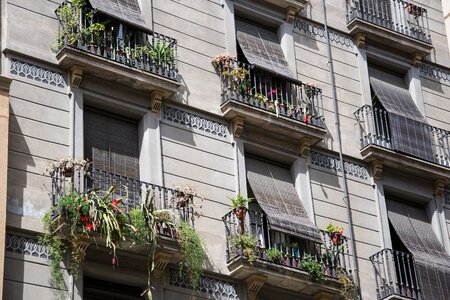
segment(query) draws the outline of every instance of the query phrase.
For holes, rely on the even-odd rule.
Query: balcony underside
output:
[[[174,80],[169,79],[157,74],[130,67],[106,58],[69,46],[66,46],[58,52],[57,56],[58,64],[64,69],[70,69],[74,66],[79,66],[83,68],[83,74],[86,74],[103,79],[107,81],[127,86],[140,91],[147,92],[159,91],[163,97],[167,97],[177,92],[178,88],[180,87],[180,83]]]
[[[311,124],[289,118],[281,115],[277,117],[275,113],[268,111],[231,99],[222,104],[221,108],[224,118],[233,122],[237,118],[242,118],[243,121],[242,128],[245,134],[246,124],[250,124],[253,127],[263,131],[267,134],[276,136],[278,138],[282,137],[287,140],[300,142],[302,139],[306,138],[310,140],[311,145],[323,139],[324,136],[327,132],[327,130]],[[236,131],[235,127],[232,131]]]
[[[450,168],[424,160],[406,155],[374,144],[369,144],[361,150],[361,154],[365,162],[381,161],[384,165],[412,175],[426,176],[430,179],[437,179],[448,178],[450,175]]]
[[[432,45],[430,44],[395,31],[372,23],[359,18],[355,18],[347,24],[351,36],[363,36],[366,44],[371,43],[395,49],[404,53],[412,55],[416,53],[423,57],[431,53]]]
[[[329,295],[329,299],[333,299],[340,294],[341,283],[336,278],[327,277],[326,280],[314,281],[307,272],[299,269],[288,267],[258,259],[251,264],[244,258],[239,256],[231,260],[228,264],[228,268],[230,271],[230,276],[238,280],[243,280],[248,278],[253,275],[263,276],[267,278],[266,284],[289,290],[309,296],[313,296],[321,293]],[[322,299],[328,299],[328,298],[319,298]]]

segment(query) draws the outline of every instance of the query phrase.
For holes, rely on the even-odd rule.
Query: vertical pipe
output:
[[[326,7],[325,0],[322,0],[323,11],[324,21],[324,28],[327,47],[327,51],[329,74],[332,90],[333,105],[334,111],[336,132],[339,154],[339,159],[342,169],[342,187],[344,195],[344,201],[346,205],[346,210],[348,223],[350,246],[352,254],[353,264],[353,268],[352,273],[357,291],[357,298],[360,299],[360,290],[358,268],[358,264],[356,254],[356,243],[354,239],[353,223],[349,198],[349,195],[344,165],[341,136],[339,115],[336,91],[336,87],[334,75],[334,70],[332,58],[331,48],[328,29],[327,22]]]

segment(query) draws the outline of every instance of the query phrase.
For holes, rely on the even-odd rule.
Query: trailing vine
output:
[[[202,268],[205,255],[205,251],[203,247],[202,241],[194,229],[187,223],[183,222],[181,226],[179,243],[181,247],[183,254],[183,259],[180,270],[181,272],[185,271],[187,273],[191,283],[195,290],[198,285],[198,283],[202,274]]]

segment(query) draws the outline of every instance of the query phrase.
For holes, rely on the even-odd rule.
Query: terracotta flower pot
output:
[[[333,245],[338,246],[342,244],[343,242],[342,238],[342,234],[338,232],[332,232],[334,233],[330,233],[330,237],[333,244]]]
[[[234,209],[234,213],[235,215],[238,219],[238,220],[242,222],[245,218],[247,210],[247,208],[245,207],[238,207]]]
[[[63,171],[62,169],[62,174],[66,177],[72,177],[74,172],[74,171],[73,167],[64,167]]]

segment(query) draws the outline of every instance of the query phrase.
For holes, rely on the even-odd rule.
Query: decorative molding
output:
[[[192,128],[201,130],[208,133],[221,137],[226,138],[227,136],[227,127],[226,125],[203,117],[184,111],[180,109],[163,105],[163,110],[162,115],[163,119],[171,122],[187,126]]]
[[[365,34],[361,33],[358,33],[355,38],[356,38],[356,46],[359,48],[364,48],[365,46]]]
[[[298,9],[294,7],[290,6],[286,8],[286,22],[291,23],[293,22],[298,11]]]
[[[430,65],[431,64],[422,63],[420,67],[420,73],[428,77],[434,78],[439,80],[443,80],[450,84],[450,71],[445,69]]]
[[[71,79],[71,85],[76,88],[79,88],[81,84],[83,78],[83,74],[84,68],[80,66],[76,65],[75,65],[70,68]]]
[[[335,172],[342,172],[342,170],[339,159],[331,156],[313,151],[312,150],[310,154],[311,160],[311,165],[317,166],[329,169]],[[344,166],[346,174],[362,179],[367,180],[369,177],[369,173],[366,167],[357,164],[344,161]]]
[[[244,124],[244,118],[240,117],[236,117],[232,119],[231,124],[232,122],[233,135],[238,138],[242,135]]]
[[[215,299],[239,299],[237,285],[236,283],[231,282],[205,276],[201,276],[196,290],[203,293],[213,295]],[[169,272],[169,284],[173,286],[188,289],[193,289],[188,277],[185,273],[181,274],[178,270],[170,269]]]
[[[300,153],[301,157],[306,158],[309,156],[310,152],[310,148],[312,140],[308,138],[302,138],[300,142]]]
[[[448,180],[447,180],[443,178],[439,178],[434,181],[434,193],[436,197],[440,197],[444,195],[444,191],[445,187],[448,183]]]
[[[444,191],[444,205],[448,207],[449,209],[450,207],[450,191]]]
[[[301,18],[296,18],[294,22],[294,28],[297,28],[309,34],[318,36],[323,39],[325,39],[325,31],[323,26],[309,22]],[[336,43],[336,44],[345,46],[349,48],[354,48],[354,44],[350,36],[345,35],[341,33],[336,32],[332,30],[329,30],[329,35],[330,41]]]
[[[62,88],[66,87],[66,82],[65,82],[63,74],[26,62],[15,59],[10,59],[11,64],[10,67],[10,73],[14,75],[31,79],[45,84],[49,84],[58,87]]]
[[[150,98],[151,102],[150,101],[151,111],[154,112],[159,112],[161,108],[162,102],[164,98],[163,95],[163,93],[159,91],[154,91],[150,94]]]
[[[37,239],[22,236],[17,234],[7,233],[6,238],[5,249],[10,252],[19,254],[28,255],[32,256],[46,259],[50,259],[51,257],[48,247],[38,243]]]
[[[422,54],[421,54],[417,52],[415,52],[412,56],[412,60],[414,67],[418,68],[419,67],[421,66],[422,62]]]
[[[161,252],[157,252],[154,258],[154,265],[153,276],[156,278],[161,278],[167,265],[172,261],[173,256],[174,255]]]
[[[382,173],[383,169],[383,162],[379,160],[374,160],[376,161],[373,161],[371,166],[372,168],[372,173],[375,180],[381,180]]]
[[[261,289],[267,280],[267,277],[258,275],[253,275],[246,279],[247,297],[248,300],[256,300],[258,294]]]

